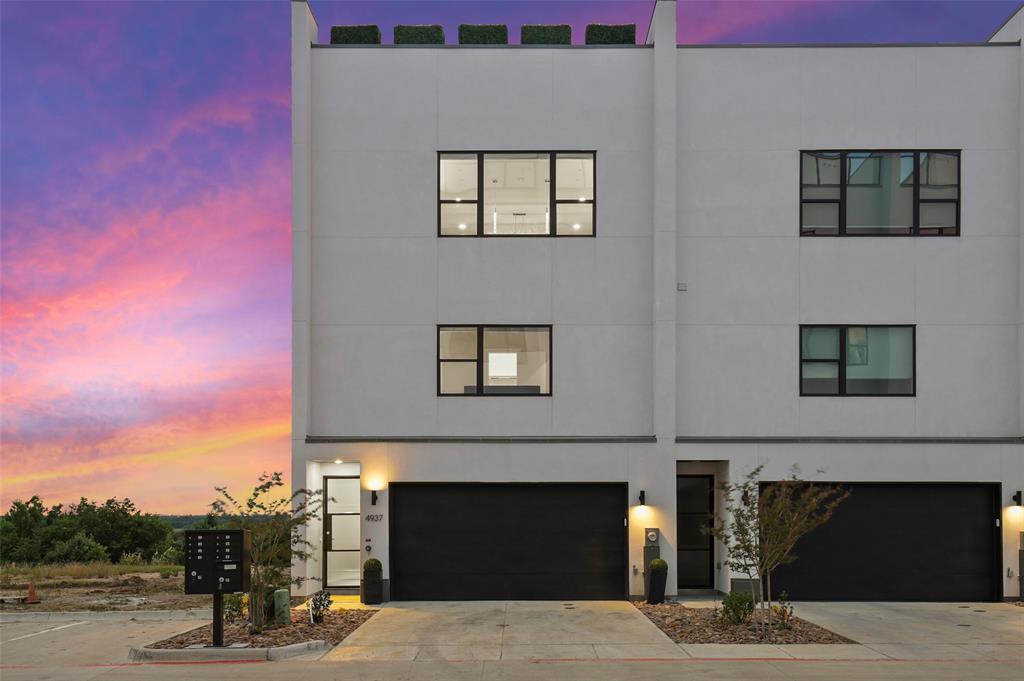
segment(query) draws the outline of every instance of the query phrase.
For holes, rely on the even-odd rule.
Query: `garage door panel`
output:
[[[468,484],[447,483],[427,484],[393,483],[390,488],[391,534],[390,544],[392,593],[394,600],[423,599],[568,599],[625,597],[626,567],[626,492],[624,484]]]
[[[793,550],[798,560],[778,570],[773,577],[773,593],[785,591],[795,600],[987,601],[1000,599],[999,586],[1000,539],[996,525],[999,489],[997,485],[928,483],[908,484],[859,483],[843,485],[851,491],[848,499],[841,504],[830,521],[804,537]]]

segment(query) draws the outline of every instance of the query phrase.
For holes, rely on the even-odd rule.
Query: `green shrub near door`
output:
[[[361,602],[365,604],[378,604],[383,602],[383,593],[382,564],[377,558],[370,558],[364,562],[361,584]]]

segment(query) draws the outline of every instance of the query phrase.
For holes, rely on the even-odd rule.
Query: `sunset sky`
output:
[[[0,178],[2,307],[2,457],[0,461],[0,505],[39,493],[46,503],[128,496],[149,512],[203,513],[221,483],[242,491],[263,471],[289,470],[290,392],[290,207],[289,2],[22,3],[0,2]],[[680,43],[984,41],[1018,6],[1018,2],[693,2],[680,2]],[[324,42],[333,23],[378,23],[388,43],[394,23],[444,23],[450,42],[459,23],[509,23],[516,39],[520,23],[572,22],[576,39],[587,22],[636,22],[644,35],[654,6],[651,0],[506,2],[477,0],[462,2],[312,2]]]

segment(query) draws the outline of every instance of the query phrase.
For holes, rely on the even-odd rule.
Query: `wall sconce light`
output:
[[[645,506],[646,504],[646,497],[645,490],[641,490],[639,494],[639,505],[641,506]]]
[[[1019,507],[1024,506],[1024,492],[1018,490],[1012,497],[1015,506]]]
[[[377,505],[378,497],[378,491],[376,490],[371,490],[371,505]]]

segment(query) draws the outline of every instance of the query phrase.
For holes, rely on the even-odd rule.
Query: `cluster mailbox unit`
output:
[[[249,530],[232,529],[187,530],[185,534],[185,594],[210,594],[214,596],[213,619],[213,646],[223,646],[223,594],[245,592],[250,589],[250,561],[251,535]]]

